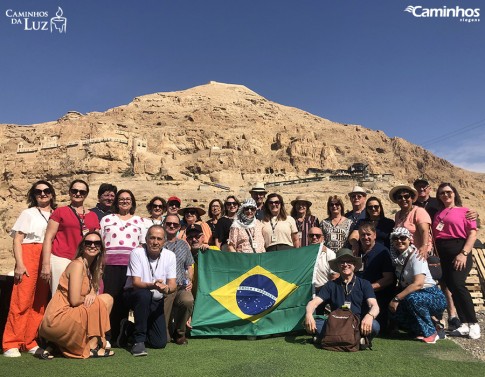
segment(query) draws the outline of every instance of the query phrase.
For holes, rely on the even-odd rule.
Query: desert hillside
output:
[[[485,175],[463,170],[419,147],[399,138],[390,138],[381,131],[375,131],[361,126],[336,123],[301,110],[272,102],[243,86],[212,82],[204,85],[177,92],[149,94],[135,98],[131,103],[101,112],[82,114],[72,111],[56,121],[25,126],[0,124],[1,177],[0,186],[0,273],[13,269],[10,240],[8,231],[25,205],[25,193],[36,179],[49,179],[58,191],[58,203],[66,204],[68,183],[75,178],[83,178],[91,184],[91,191],[87,204],[95,205],[97,187],[103,182],[115,183],[118,187],[132,189],[138,200],[138,215],[145,215],[145,204],[155,194],[165,197],[175,194],[185,201],[196,202],[205,207],[212,198],[223,198],[232,192],[242,199],[248,197],[248,188],[257,181],[272,182],[310,178],[319,180],[268,188],[282,194],[288,202],[300,193],[306,193],[314,200],[313,213],[324,219],[324,204],[329,194],[345,194],[358,183],[383,200],[389,217],[398,208],[387,200],[387,191],[396,183],[410,183],[417,177],[425,176],[436,186],[442,181],[450,181],[458,186],[466,205],[485,213]],[[369,175],[361,177],[339,174],[355,163],[366,163]]]

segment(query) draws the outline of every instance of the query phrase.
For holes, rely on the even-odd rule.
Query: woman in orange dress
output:
[[[59,287],[47,307],[39,332],[40,337],[57,346],[65,357],[76,358],[84,358],[110,356],[114,354],[111,350],[106,349],[105,333],[110,330],[109,315],[113,302],[112,296],[105,294],[97,295],[102,273],[103,260],[105,249],[99,232],[91,231],[84,236],[77,249],[76,257],[68,266],[60,278]],[[45,350],[41,350],[37,355],[43,358],[52,358],[51,350],[48,346]]]

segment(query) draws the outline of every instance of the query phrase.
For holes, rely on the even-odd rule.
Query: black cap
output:
[[[413,186],[416,187],[417,185],[424,184],[425,186],[429,186],[429,182],[425,179],[423,178],[419,178],[414,181]]]
[[[203,233],[203,231],[201,226],[197,224],[191,224],[186,230],[186,235],[187,237],[191,235],[198,235]]]

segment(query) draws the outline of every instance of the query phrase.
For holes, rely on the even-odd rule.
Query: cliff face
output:
[[[425,175],[433,182],[451,181],[457,184],[472,206],[480,208],[485,195],[482,186],[485,175],[467,172],[402,139],[388,137],[381,131],[375,131],[359,126],[335,123],[300,110],[272,102],[243,86],[212,82],[208,84],[177,92],[149,94],[135,98],[131,103],[107,111],[84,114],[70,112],[59,120],[30,126],[0,125],[1,172],[0,193],[2,204],[0,211],[0,250],[9,248],[6,233],[25,204],[25,193],[35,179],[47,179],[53,182],[60,194],[60,202],[65,201],[68,183],[75,177],[85,178],[91,185],[93,193],[101,182],[115,182],[120,187],[132,188],[144,200],[156,193],[177,193],[183,197],[202,201],[212,197],[224,197],[225,193],[215,194],[194,180],[217,183],[230,187],[232,191],[247,197],[247,187],[257,181],[272,181],[304,177],[309,168],[328,169],[344,169],[356,162],[367,163],[370,171],[377,174],[391,173],[394,177],[387,183],[369,185],[382,190],[381,198],[392,182],[411,182],[417,177]],[[344,193],[353,182],[341,184],[328,183],[324,192]],[[95,204],[95,194],[91,193],[88,203]],[[302,188],[284,189],[297,194]]]

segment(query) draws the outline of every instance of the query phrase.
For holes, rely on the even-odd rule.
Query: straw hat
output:
[[[250,189],[249,193],[253,192],[262,193],[267,193],[267,190],[266,190],[263,182],[258,182]]]
[[[190,209],[196,210],[199,216],[202,216],[207,213],[206,212],[205,210],[199,207],[193,206],[188,206],[184,208],[178,210],[178,214],[182,216],[184,216],[185,212]]]
[[[361,195],[365,196],[367,195],[366,190],[359,186],[354,186],[351,192],[348,193],[349,197],[352,194],[356,193],[363,194]]]
[[[392,202],[397,204],[398,202],[399,201],[395,200],[394,196],[397,192],[401,190],[405,190],[411,192],[413,195],[413,202],[417,199],[418,195],[417,191],[412,187],[408,185],[399,185],[392,188],[389,193],[389,198]]]
[[[312,203],[311,201],[306,198],[306,197],[302,195],[298,195],[295,200],[292,200],[291,203],[292,206],[295,206],[297,202],[306,202],[308,208],[311,207]]]

